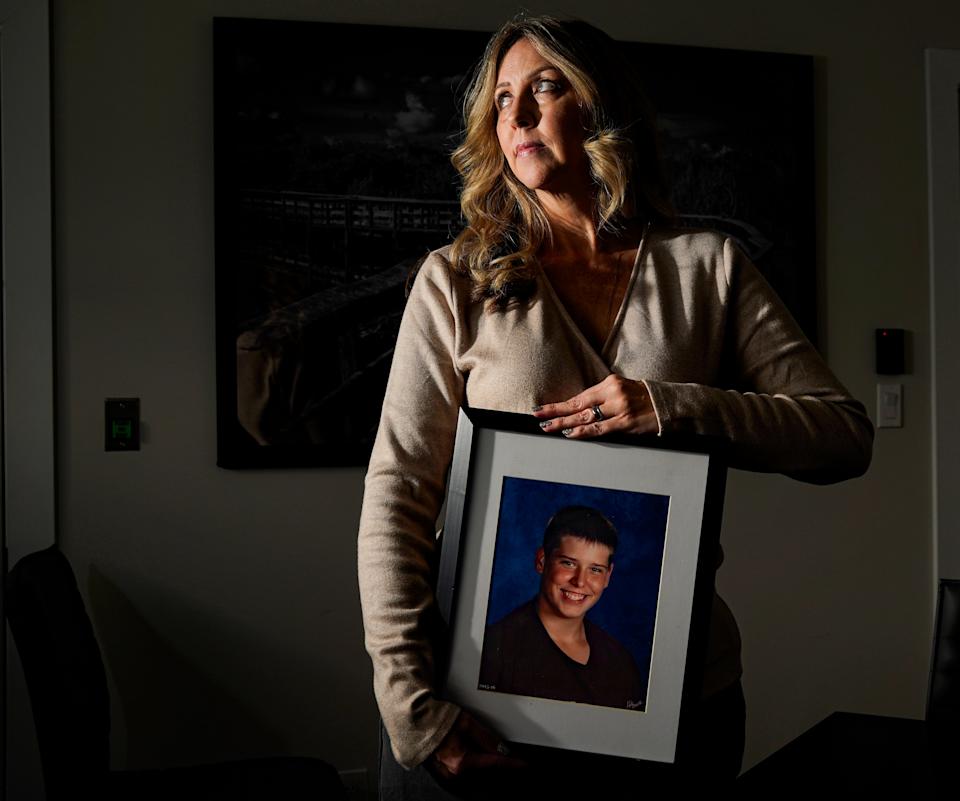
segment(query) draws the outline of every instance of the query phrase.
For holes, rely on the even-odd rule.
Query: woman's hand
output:
[[[615,374],[609,374],[604,380],[566,401],[542,405],[533,411],[534,416],[541,420],[540,425],[543,430],[552,433],[560,433],[571,439],[595,437],[616,432],[633,434],[658,433],[659,426],[649,394],[643,382],[631,380]],[[594,412],[599,408],[601,417]]]
[[[502,738],[477,720],[465,710],[462,710],[450,731],[427,760],[426,767],[443,783],[459,782],[476,775],[480,771],[488,772],[497,769],[515,769],[525,767],[525,763],[518,759],[509,757]]]

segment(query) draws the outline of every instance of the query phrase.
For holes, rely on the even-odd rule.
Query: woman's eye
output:
[[[497,109],[503,109],[508,105],[510,97],[508,93],[503,93],[495,97],[495,105]]]
[[[534,85],[534,93],[536,94],[544,92],[554,91],[558,89],[558,83],[549,79],[539,79]]]

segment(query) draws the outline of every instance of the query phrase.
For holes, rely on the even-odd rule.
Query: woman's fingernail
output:
[[[540,405],[536,405],[532,407],[532,411],[535,412],[541,411],[543,407]]]
[[[573,431],[573,429],[571,428],[567,428],[562,430],[562,434],[565,436],[569,436]]]
[[[552,422],[548,420],[546,421],[542,421],[538,424],[540,425],[541,429],[546,429],[551,423]]]

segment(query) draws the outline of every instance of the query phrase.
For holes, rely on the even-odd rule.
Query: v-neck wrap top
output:
[[[780,473],[820,484],[862,475],[871,459],[873,428],[864,408],[837,380],[758,271],[731,240],[715,233],[654,229],[644,235],[619,313],[600,353],[587,342],[540,271],[533,297],[499,312],[471,299],[470,279],[452,270],[445,247],[430,254],[417,275],[402,319],[366,481],[358,544],[359,582],[367,649],[373,661],[375,694],[397,761],[408,768],[421,763],[439,744],[456,719],[459,708],[434,694],[434,643],[438,625],[432,573],[437,557],[436,521],[443,499],[460,405],[528,414],[534,405],[565,400],[615,373],[646,383],[661,432],[690,432],[728,437],[731,467]],[[737,681],[741,673],[739,632],[727,605],[715,595],[702,694],[705,698]]]

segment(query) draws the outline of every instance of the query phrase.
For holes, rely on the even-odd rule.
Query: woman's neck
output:
[[[541,254],[545,259],[564,261],[571,260],[581,263],[590,263],[628,247],[636,247],[642,232],[640,225],[635,221],[630,221],[616,233],[598,230],[595,212],[595,197],[582,192],[572,193],[552,193],[538,190],[537,195],[551,228],[551,239],[543,243]]]
[[[597,230],[597,226],[592,218],[586,219],[582,217],[575,219],[569,217],[559,218],[548,213],[547,217],[551,227],[551,237],[541,246],[540,255],[544,262],[574,264],[601,264],[625,250],[635,249],[642,235],[642,227],[632,220],[615,232]]]
[[[551,228],[552,235],[550,241],[544,243],[545,255],[556,257],[589,257],[602,251],[605,246],[604,238],[598,233],[594,212],[594,199],[579,193],[551,193],[538,191],[537,195]]]

